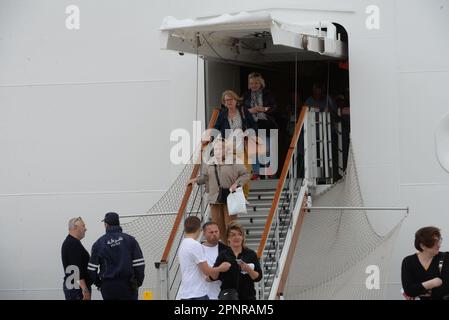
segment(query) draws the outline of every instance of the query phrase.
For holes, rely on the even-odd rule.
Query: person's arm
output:
[[[247,171],[245,166],[240,164],[235,165],[237,166],[236,170],[238,170],[238,177],[234,184],[230,187],[230,188],[233,193],[238,186],[242,186],[247,182],[249,181],[250,177],[249,173]]]
[[[244,110],[251,114],[257,113],[257,107],[251,107],[251,94],[249,90],[248,90],[244,92],[242,96],[242,105]]]
[[[272,92],[267,92],[267,93],[264,99],[264,105],[265,109],[264,112],[270,114],[276,113],[278,108],[276,100],[272,94],[270,93]],[[266,99],[266,104],[265,102]],[[269,109],[266,109],[267,108]]]
[[[401,278],[403,289],[406,295],[410,297],[416,297],[420,295],[426,294],[427,290],[433,288],[435,284],[433,279],[429,281],[422,283],[414,277],[412,270],[413,266],[409,258],[405,258],[402,263],[401,272]]]
[[[246,122],[246,129],[250,129],[257,130],[257,123],[254,119],[251,113],[248,109],[243,106],[240,110],[243,114],[244,119],[241,119]]]
[[[86,280],[89,276],[87,270],[82,267],[85,263],[83,263],[82,253],[84,249],[80,243],[79,245],[75,245],[71,248],[72,252],[67,255],[67,261],[68,265],[77,266],[79,271],[79,278],[77,282],[79,286],[82,291],[83,296],[83,300],[90,300],[90,292],[87,285]]]
[[[258,107],[252,107],[254,108],[249,108],[247,109],[249,113],[254,114],[259,112],[259,111]]]
[[[202,171],[199,176],[196,177],[189,180],[187,184],[188,185],[195,183],[199,185],[201,185],[205,184],[209,177],[208,176],[208,165],[204,165],[202,169]]]
[[[256,271],[254,265],[254,269],[251,267],[249,263],[240,263],[239,265],[242,271],[245,271],[251,278],[254,282],[258,277],[259,279],[259,272]]]
[[[215,129],[221,132],[222,128],[224,124],[223,123],[225,119],[225,111],[220,111],[217,119],[215,123],[214,128]],[[212,142],[212,139],[211,140]]]
[[[145,261],[140,247],[137,241],[135,238],[131,238],[134,240],[134,246],[132,254],[132,266],[133,268],[138,288],[142,285],[144,279],[145,273]]]
[[[245,263],[239,264],[242,270],[248,273],[248,274],[254,282],[259,282],[262,278],[262,272],[259,261],[255,252],[251,252],[251,255],[248,257],[244,257],[249,261],[245,261]],[[250,263],[254,264],[254,269],[249,265]]]
[[[232,265],[228,262],[222,262],[219,266],[215,267],[210,267],[207,262],[208,261],[203,261],[198,264],[198,265],[200,269],[205,275],[210,277],[211,279],[216,280],[218,279],[220,273],[228,271],[231,266]]]
[[[98,275],[99,268],[100,264],[99,260],[98,243],[94,243],[92,247],[91,255],[90,260],[88,264],[88,273],[90,278],[93,284],[94,283],[99,289],[101,286],[101,280]]]
[[[87,286],[85,279],[80,279],[79,284],[82,291],[83,299],[84,300],[91,300],[91,294],[89,288]]]
[[[434,289],[432,288],[440,287],[443,283],[441,279],[442,278],[436,277],[432,279],[424,282],[422,282],[422,286],[427,290]]]

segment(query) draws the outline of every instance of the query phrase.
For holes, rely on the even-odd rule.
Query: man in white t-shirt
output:
[[[228,248],[226,245],[219,241],[220,237],[219,229],[217,223],[213,222],[207,222],[202,227],[205,240],[202,244],[206,257],[207,261],[210,266],[214,265],[217,257],[220,252]],[[214,281],[207,277],[208,297],[217,301],[220,290],[221,285],[221,281],[219,280]]]
[[[203,246],[197,240],[201,232],[201,222],[199,218],[194,216],[189,216],[184,223],[184,238],[181,243],[178,253],[178,257],[181,270],[181,283],[178,295],[178,299],[189,300],[205,300],[209,299],[208,294],[208,289],[206,280],[206,276],[217,278],[220,272],[226,272],[231,266],[229,262],[224,262],[217,267],[213,268],[208,265]]]

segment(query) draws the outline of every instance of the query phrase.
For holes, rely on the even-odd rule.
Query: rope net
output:
[[[180,173],[171,186],[159,200],[147,211],[147,215],[137,218],[127,223],[122,224],[122,227],[125,232],[135,237],[142,249],[146,264],[144,282],[140,290],[145,291],[152,291],[156,299],[160,291],[160,285],[158,271],[155,267],[155,262],[160,262],[164,250],[166,245],[186,189],[186,185],[193,171],[194,164],[187,164]],[[198,212],[201,206],[200,186],[194,185],[186,210],[186,212]],[[182,225],[178,230],[174,243],[178,243],[182,233]],[[170,262],[176,250],[172,250],[169,259]]]
[[[312,210],[305,215],[299,239],[284,293],[285,299],[338,299],[358,300],[371,299],[385,299],[385,283],[388,279],[388,269],[392,251],[403,219],[385,236],[381,236],[375,232],[368,218],[366,211],[334,210]],[[314,199],[313,207],[364,207],[361,193],[352,148],[350,150],[346,177],[327,191]],[[374,281],[376,274],[372,270],[378,270],[379,282]]]

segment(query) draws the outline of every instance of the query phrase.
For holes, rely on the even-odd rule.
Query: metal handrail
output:
[[[288,172],[291,165],[292,160],[294,151],[298,142],[300,134],[304,124],[305,118],[307,112],[307,108],[302,108],[302,110],[296,124],[295,130],[284,164],[280,178],[278,182],[275,195],[273,199],[269,214],[267,219],[262,237],[257,251],[257,255],[259,259],[263,257],[263,252],[266,246],[268,235],[270,231],[273,220],[278,209],[281,194],[284,188]]]
[[[182,222],[184,216],[184,212],[187,206],[190,197],[192,192],[193,186],[189,185],[187,187],[184,195],[174,223],[168,240],[164,251],[161,259],[161,263],[166,263],[168,259],[168,256],[172,248],[174,240],[176,236],[179,226]],[[211,117],[208,128],[212,128],[214,126],[219,114],[219,109],[215,109]],[[201,164],[200,162],[195,165],[190,178],[195,178],[198,174]],[[204,149],[204,144],[201,148],[200,157]]]
[[[313,207],[306,207],[307,210],[336,210],[355,211],[359,211],[363,210],[370,211],[404,211],[409,212],[409,207],[315,207],[311,206]]]
[[[181,243],[181,240],[175,246],[175,240],[180,234],[180,239],[183,238],[183,231],[179,233],[181,223],[184,221],[186,213],[189,214],[201,214],[202,218],[208,207],[209,206],[204,206],[203,202],[205,190],[203,186],[199,186],[193,195],[194,185],[187,185],[179,209],[176,214],[176,217],[161,259],[159,262],[155,263],[155,265],[158,270],[161,294],[161,299],[169,299],[176,296],[179,289],[178,282],[179,278],[179,262],[175,259]],[[199,160],[194,166],[189,179],[195,178],[198,174],[200,170],[202,161],[201,162],[202,153],[209,143],[203,143],[200,149]],[[214,126],[219,114],[219,109],[215,109],[212,114],[208,127],[210,130]]]
[[[146,217],[150,216],[152,217],[157,216],[174,215],[175,215],[179,212],[177,211],[172,211],[170,212],[162,212],[145,214],[127,215],[120,215],[120,218],[135,218]],[[196,213],[198,213],[197,211]]]

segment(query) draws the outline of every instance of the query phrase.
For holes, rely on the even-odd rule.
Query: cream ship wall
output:
[[[170,164],[170,130],[177,128],[191,129],[195,117],[196,59],[187,55],[180,59],[176,53],[160,51],[158,27],[164,16],[178,12],[176,6],[165,1],[56,1],[50,0],[30,1],[0,0],[0,151],[0,223],[2,230],[0,237],[0,299],[62,299],[62,270],[60,247],[67,233],[67,222],[70,217],[83,216],[89,230],[83,242],[89,252],[93,243],[104,231],[101,220],[105,213],[112,210],[124,214],[143,214],[158,199],[169,186],[182,167]],[[76,31],[65,29],[66,5],[78,5],[80,9],[80,29]],[[202,119],[204,111],[199,100],[198,117]]]
[[[329,20],[343,24],[349,35],[352,138],[364,200],[368,206],[410,206],[410,213],[400,233],[389,271],[387,298],[400,299],[400,264],[402,257],[413,252],[413,233],[420,226],[436,224],[449,233],[449,219],[446,214],[449,174],[440,167],[436,158],[433,134],[439,121],[448,111],[447,85],[449,76],[449,64],[444,54],[448,49],[449,0],[418,1],[236,1],[216,2],[204,1],[9,1],[1,0],[0,5],[0,144],[3,155],[0,161],[0,223],[4,228],[0,237],[1,254],[0,298],[63,298],[60,291],[62,275],[59,252],[61,242],[66,234],[66,221],[69,217],[83,215],[89,228],[84,244],[88,248],[103,231],[99,219],[109,209],[125,213],[141,213],[151,206],[169,185],[180,168],[169,163],[169,132],[178,127],[190,128],[195,115],[196,57],[159,50],[158,27],[165,15],[185,18],[267,8],[290,8],[283,13],[288,20]],[[65,29],[65,7],[70,4],[80,5],[82,26],[77,32]],[[402,216],[396,213],[371,214],[372,221],[379,233],[386,233]],[[365,11],[370,4],[380,8],[380,29],[368,30],[365,23],[368,15]],[[197,116],[203,118],[202,97],[201,93]]]

